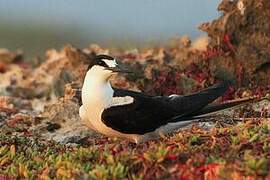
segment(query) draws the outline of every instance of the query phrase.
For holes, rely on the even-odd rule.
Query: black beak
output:
[[[128,69],[127,68],[123,66],[118,64],[116,67],[107,67],[106,69],[110,70],[114,72],[125,73],[134,73]]]

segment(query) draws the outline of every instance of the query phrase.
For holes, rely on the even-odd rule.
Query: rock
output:
[[[48,125],[46,129],[47,129],[48,132],[56,132],[54,131],[61,128],[61,125],[56,123],[47,122]]]
[[[7,66],[5,62],[0,61],[0,73],[5,73],[7,69],[7,67],[5,66]]]
[[[25,75],[28,73],[27,70],[22,69],[19,65],[15,64],[6,64],[6,70],[4,73],[0,73],[0,95],[10,95],[13,93],[8,91],[7,87],[12,86],[17,86],[18,82],[24,81],[23,80]]]
[[[72,82],[76,81],[76,79],[75,75],[71,72],[64,69],[59,71],[61,72],[55,77],[54,78],[52,86],[53,86],[53,93],[58,97],[63,97],[64,95],[65,89],[65,85]]]
[[[235,1],[227,0],[223,0],[219,5],[217,9],[218,9],[218,11],[224,12],[224,13],[232,11],[235,5]]]
[[[190,36],[185,35],[181,37],[180,41],[183,46],[187,48],[189,48],[191,45],[191,41],[189,37]]]
[[[32,96],[26,98],[39,98],[44,97],[48,98],[53,99],[64,96],[64,88],[66,84],[74,82],[81,84],[86,70],[87,64],[86,66],[86,61],[90,61],[88,55],[82,51],[71,46],[67,44],[59,53],[55,50],[51,50],[47,51],[46,56],[46,61],[42,63],[39,67],[35,68],[25,79],[19,82],[16,86],[20,88],[20,92],[21,91],[26,88],[28,89],[28,92],[34,91],[36,93],[31,93]]]
[[[55,103],[47,105],[44,111],[41,116],[44,118],[41,122],[41,124],[39,124],[32,129],[34,133],[43,137],[47,139],[51,139],[57,142],[66,144],[67,143],[75,143],[87,137],[91,137],[92,138],[96,137],[96,133],[94,132],[83,124],[79,116],[79,104],[71,100],[61,98]]]
[[[209,44],[209,39],[207,36],[203,36],[198,38],[193,42],[192,41],[191,50],[196,51],[202,51],[202,52],[207,50],[207,48]]]
[[[9,63],[22,60],[23,58],[23,52],[21,51],[12,52],[7,49],[0,49],[0,61]]]
[[[205,23],[200,26],[200,29],[207,32],[211,39],[208,52],[213,54],[214,49],[215,50],[220,52],[209,60],[211,61],[216,61],[217,57],[219,61],[212,64],[217,64],[222,63],[233,64],[225,68],[233,74],[229,76],[241,77],[241,73],[244,73],[243,81],[239,82],[242,85],[247,85],[250,81],[255,79],[257,80],[256,84],[270,84],[270,72],[268,64],[270,63],[270,26],[269,22],[270,16],[270,0],[235,0],[231,1],[227,0],[223,0],[218,9],[224,13],[217,19],[209,23]],[[219,67],[224,69],[224,66]]]

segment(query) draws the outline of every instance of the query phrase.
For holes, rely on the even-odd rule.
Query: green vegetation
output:
[[[0,177],[36,179],[36,178],[45,179],[55,178],[59,179],[82,178],[84,177],[94,179],[136,179],[159,178],[185,178],[197,179],[208,178],[221,178],[230,179],[240,177],[249,177],[258,178],[269,177],[270,165],[269,154],[270,156],[270,124],[269,120],[258,120],[254,119],[232,127],[214,128],[210,131],[206,131],[196,126],[182,131],[171,137],[138,145],[133,144],[123,140],[106,138],[94,139],[89,139],[81,145],[72,144],[68,145],[55,144],[54,142],[29,136],[17,135],[14,133],[19,130],[16,126],[4,125],[10,129],[0,134]]]

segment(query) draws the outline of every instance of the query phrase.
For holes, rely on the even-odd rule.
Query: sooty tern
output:
[[[209,104],[223,94],[227,89],[229,85],[225,82],[218,84],[194,94],[183,96],[178,95],[164,96],[152,96],[137,92],[121,89],[111,87],[109,80],[111,76],[119,72],[128,73],[129,71],[118,64],[117,60],[110,56],[106,55],[98,55],[93,58],[89,65],[83,84],[81,98],[82,96],[82,105],[80,108],[79,114],[83,122],[92,129],[100,133],[110,137],[114,137],[125,138],[136,143],[139,143],[158,138],[161,135],[167,134],[198,120],[201,115],[224,109],[237,105],[239,103],[215,104]]]

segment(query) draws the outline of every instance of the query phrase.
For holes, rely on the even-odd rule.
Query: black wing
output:
[[[123,133],[132,134],[144,134],[155,130],[161,126],[166,124],[170,122],[175,122],[174,117],[187,117],[191,114],[196,112],[200,110],[221,95],[225,92],[228,87],[226,83],[222,83],[211,87],[198,93],[185,96],[178,96],[174,97],[164,96],[150,96],[140,93],[132,91],[118,89],[114,89],[114,97],[120,97],[129,96],[133,98],[134,102],[130,104],[115,106],[109,108],[104,110],[102,114],[102,120],[104,124],[111,128]],[[179,121],[179,118],[176,119]]]

